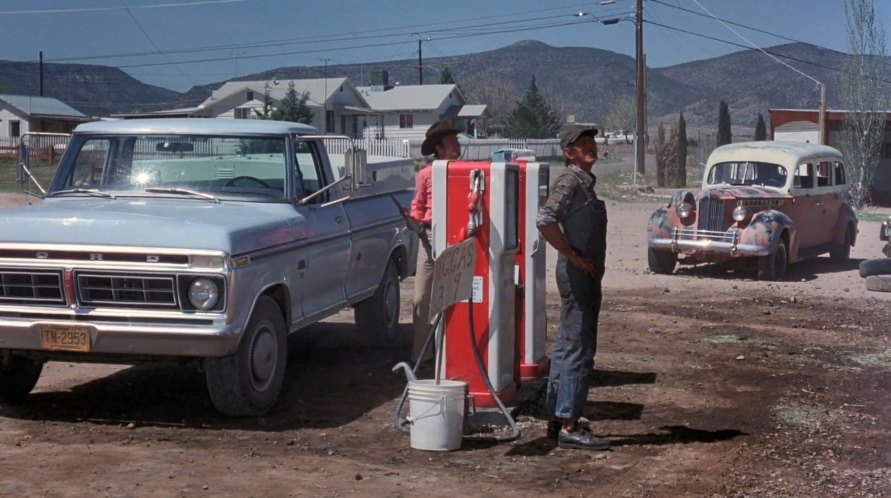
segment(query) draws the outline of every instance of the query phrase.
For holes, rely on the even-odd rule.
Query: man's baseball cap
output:
[[[560,142],[561,148],[565,149],[582,136],[587,135],[595,136],[599,132],[595,126],[588,125],[571,124],[573,125],[567,125],[560,134]]]

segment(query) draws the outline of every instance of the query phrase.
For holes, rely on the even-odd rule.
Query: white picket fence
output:
[[[494,152],[503,149],[529,149],[533,151],[538,159],[562,157],[562,152],[557,139],[470,139],[465,141],[461,139],[462,158],[466,160],[488,160]],[[366,150],[369,156],[382,156],[412,158],[420,156],[421,140],[355,139],[351,140],[346,138],[325,138],[324,142],[329,154],[342,154],[352,145]]]

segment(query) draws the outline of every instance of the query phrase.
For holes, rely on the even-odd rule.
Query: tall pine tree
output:
[[[516,107],[511,115],[505,134],[508,138],[554,138],[560,129],[560,120],[552,107],[539,92],[534,75],[532,76],[526,92],[522,100],[518,102]]]
[[[726,145],[732,143],[731,123],[728,105],[725,101],[721,100],[719,106],[719,110],[716,141],[716,146]]]
[[[678,124],[677,133],[677,156],[676,165],[674,173],[673,187],[686,187],[687,141],[686,124],[683,113],[681,112]]]
[[[767,135],[765,122],[762,114],[759,112],[754,132],[754,141],[767,141]]]

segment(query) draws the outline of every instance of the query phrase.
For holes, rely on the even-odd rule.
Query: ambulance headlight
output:
[[[747,215],[747,211],[745,207],[742,206],[738,206],[733,210],[732,215],[733,219],[737,222],[741,222],[745,219]]]
[[[209,278],[203,277],[199,277],[192,281],[188,289],[188,297],[190,304],[200,311],[205,311],[213,309],[219,301],[220,295],[220,290],[217,284]]]
[[[691,204],[686,202],[682,202],[682,203],[678,205],[676,211],[678,215],[681,219],[686,219],[692,214],[693,208]]]

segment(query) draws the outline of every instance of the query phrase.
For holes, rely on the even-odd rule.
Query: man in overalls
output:
[[[598,199],[594,191],[596,179],[591,169],[597,159],[596,128],[580,125],[567,125],[560,137],[566,167],[553,183],[548,199],[539,212],[536,223],[543,238],[558,251],[556,278],[562,303],[559,332],[553,347],[547,390],[546,408],[553,418],[548,427],[548,436],[557,439],[559,447],[594,450],[607,450],[610,446],[610,440],[594,436],[588,428],[579,423],[586,402],[596,349],[598,321],[602,298],[601,283],[604,273],[607,220],[605,203]]]

